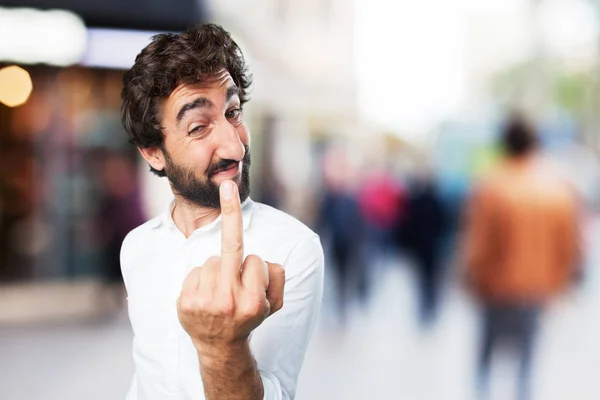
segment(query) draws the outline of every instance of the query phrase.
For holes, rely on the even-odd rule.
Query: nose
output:
[[[221,159],[238,160],[242,160],[245,155],[245,149],[238,132],[233,125],[226,120],[218,122],[217,134],[213,136],[217,141],[216,145],[217,149],[215,153],[216,156]]]

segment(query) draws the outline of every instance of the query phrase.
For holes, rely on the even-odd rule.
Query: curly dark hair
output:
[[[247,96],[252,79],[249,73],[242,53],[239,47],[226,30],[216,24],[205,24],[178,34],[166,33],[153,36],[152,42],[138,54],[131,69],[125,73],[123,80],[121,116],[123,125],[129,136],[129,142],[141,148],[159,147],[164,152],[164,139],[159,108],[159,101],[169,96],[174,89],[181,84],[194,84],[210,78],[223,69],[228,71],[240,92],[240,100],[242,105],[249,100]],[[151,171],[160,176],[165,176],[165,172],[150,167]]]

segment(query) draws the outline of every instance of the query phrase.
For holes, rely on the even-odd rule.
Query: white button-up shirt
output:
[[[208,225],[197,229],[188,239],[176,228],[171,214],[175,203],[173,200],[164,213],[130,232],[124,241],[121,252],[121,267],[128,295],[129,315],[134,334],[133,357],[136,370],[126,400],[205,399],[197,354],[190,338],[180,325],[177,314],[176,303],[185,277],[195,267],[203,265],[210,256],[219,255],[221,246],[221,228],[220,217]],[[265,400],[293,399],[300,370],[315,323],[322,299],[324,268],[323,252],[318,236],[303,224],[283,212],[248,199],[242,204],[245,255],[255,254],[267,261],[281,264],[286,272],[283,308],[265,320],[251,335],[250,346],[263,382]]]

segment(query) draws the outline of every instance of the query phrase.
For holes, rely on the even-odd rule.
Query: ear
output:
[[[145,148],[138,148],[139,152],[143,157],[155,170],[160,171],[164,169],[166,164],[164,155],[162,151],[159,147]]]

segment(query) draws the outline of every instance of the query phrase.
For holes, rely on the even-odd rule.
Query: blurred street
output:
[[[473,399],[473,384],[478,328],[476,311],[473,304],[456,282],[449,284],[439,322],[431,331],[419,332],[414,315],[415,299],[413,278],[407,265],[390,265],[378,265],[372,300],[366,309],[352,308],[347,330],[337,329],[332,307],[333,287],[328,286],[319,323],[311,344],[300,379],[298,400],[345,399],[388,399],[393,392],[393,399]],[[0,328],[1,378],[2,400],[73,400],[78,399],[99,400],[124,398],[133,370],[131,355],[131,334],[126,314],[122,313],[103,321],[20,328]],[[589,264],[585,282],[577,293],[562,298],[545,315],[534,376],[534,393],[539,400],[581,399],[597,399],[600,395],[600,381],[595,377],[600,360],[600,347],[596,345],[600,332],[600,275],[597,270],[600,260],[600,249],[589,246],[587,251]],[[502,352],[492,372],[492,400],[510,399],[513,388],[513,366]],[[600,219],[590,223],[586,236],[588,244],[600,241]]]
[[[177,166],[188,175],[190,193],[209,195],[203,183],[219,184],[217,162],[233,166],[243,155],[227,153],[243,145],[252,199],[294,217],[320,236],[326,258],[325,289],[321,312],[296,386],[298,400],[599,400],[600,391],[600,207],[600,0],[433,0],[401,2],[382,0],[229,1],[197,0],[136,2],[130,1],[0,0],[0,181],[0,400],[123,400],[133,377],[132,336],[123,285],[148,288],[129,275],[121,250],[127,233],[162,212],[175,194],[180,212]],[[202,151],[180,150],[162,106],[182,89],[213,81],[213,60],[234,79],[239,96],[219,96],[239,105],[206,108],[196,101],[186,134]],[[221,58],[190,50],[186,58],[155,55],[151,43],[187,43],[191,35],[166,35],[209,23],[223,26],[229,47],[210,35],[216,53],[232,50]],[[157,58],[157,69],[132,67],[144,47]],[[155,260],[171,243],[166,239],[157,246],[140,246],[140,256]],[[269,339],[265,353],[275,361],[287,362]],[[216,208],[195,200],[188,203],[214,217]],[[154,166],[145,150],[174,162]],[[192,235],[172,212],[178,234]],[[247,85],[235,65],[243,65],[252,78]],[[127,79],[136,71],[148,74],[142,79]],[[206,136],[192,136],[196,129],[207,128]],[[227,131],[208,122],[219,119]],[[171,118],[181,121],[183,108]],[[156,323],[155,306],[148,318]]]

